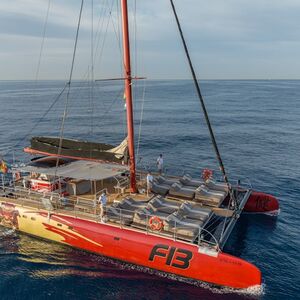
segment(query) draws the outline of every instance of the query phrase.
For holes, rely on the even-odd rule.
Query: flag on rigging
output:
[[[6,174],[8,171],[8,167],[4,160],[1,160],[0,163],[0,173]]]

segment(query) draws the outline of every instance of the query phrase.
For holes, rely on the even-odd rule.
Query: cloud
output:
[[[298,34],[300,27],[299,17],[300,13],[300,0],[251,0],[214,0],[210,1],[198,0],[174,0],[186,39],[192,55],[195,66],[202,78],[289,78],[299,78],[298,54],[300,50]],[[189,78],[190,76],[169,1],[167,0],[136,1],[137,17],[133,15],[135,0],[128,0],[129,4],[132,38],[135,26],[133,22],[136,18],[137,41],[132,41],[132,51],[138,50],[137,62],[132,58],[133,68],[138,65],[140,74],[145,75],[149,78]],[[36,65],[49,0],[0,0],[0,36],[1,40],[0,63],[11,71],[4,70],[0,74],[0,79],[9,79],[32,78],[32,74],[19,73],[17,63],[22,62],[22,57],[26,56],[26,65]],[[81,0],[51,0],[43,59],[43,78],[64,78],[73,45]],[[106,77],[108,73],[113,76],[120,73],[121,58],[119,53],[118,30],[120,23],[119,15],[116,10],[120,1],[112,0],[94,1],[94,21],[95,51],[97,59],[95,68],[97,77]],[[80,78],[85,72],[90,61],[91,11],[91,0],[86,0],[83,13],[78,47],[77,66],[75,75]],[[57,68],[53,67],[57,60]]]

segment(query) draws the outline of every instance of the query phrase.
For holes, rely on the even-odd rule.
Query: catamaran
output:
[[[242,212],[275,213],[280,209],[277,198],[264,193],[253,191],[251,186],[240,181],[233,183],[228,179],[209,119],[173,1],[170,1],[197,92],[205,118],[222,175],[222,180],[216,180],[211,170],[204,168],[201,178],[192,178],[188,173],[181,176],[167,176],[154,172],[150,187],[146,180],[147,170],[136,169],[132,97],[132,78],[131,69],[127,0],[120,0],[122,16],[122,28],[124,75],[127,118],[127,138],[118,145],[113,145],[68,139],[63,136],[63,129],[59,137],[32,137],[30,145],[23,150],[35,157],[28,164],[15,166],[8,170],[3,159],[1,164],[2,176],[0,187],[0,224],[30,235],[78,248],[132,264],[219,286],[224,286],[241,289],[262,285],[262,275],[256,265],[222,251]],[[104,217],[100,217],[99,197],[105,191],[108,199]],[[75,43],[73,62],[75,54],[83,2],[82,0]],[[72,81],[72,69],[66,87],[70,88]]]

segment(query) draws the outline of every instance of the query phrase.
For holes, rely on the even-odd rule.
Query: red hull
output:
[[[253,265],[239,258],[223,253],[219,253],[217,257],[210,256],[205,254],[199,253],[197,245],[192,245],[132,230],[123,229],[113,226],[61,215],[52,215],[50,219],[55,220],[72,228],[73,234],[60,228],[54,227],[44,223],[48,230],[57,233],[63,237],[62,242],[78,248],[84,249],[93,252],[120,260],[185,277],[207,282],[223,286],[227,286],[235,288],[246,288],[261,284],[261,272]]]
[[[261,285],[261,273],[257,267],[239,258],[221,252],[217,252],[210,250],[210,253],[204,251],[202,247],[200,253],[197,245],[186,243],[136,230],[124,228],[108,224],[103,224],[88,220],[60,214],[49,214],[49,212],[17,206],[14,204],[6,202],[2,202],[0,206],[0,224],[5,226],[12,227],[23,232],[33,235],[69,245],[78,248],[134,264],[192,279],[206,282],[222,286],[226,286],[234,288],[248,288],[254,286]]]
[[[279,210],[279,203],[277,199],[274,196],[260,192],[252,192],[244,208],[244,211],[247,212],[264,213],[271,212],[275,212]]]

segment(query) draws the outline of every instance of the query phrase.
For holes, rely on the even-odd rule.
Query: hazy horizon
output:
[[[300,80],[300,63],[298,58],[300,52],[299,29],[300,1],[292,0],[281,1],[277,0],[254,0],[250,2],[237,0],[216,0],[212,2],[189,0],[184,1],[174,0],[177,10],[199,80]],[[53,0],[2,0],[0,4],[0,33],[1,39],[0,62],[1,67],[0,80],[67,80],[70,69],[73,47],[81,1]],[[132,72],[134,76],[144,76],[151,80],[183,80],[191,78],[183,49],[168,0],[138,1],[128,0],[130,15],[132,61]],[[92,24],[91,6],[92,0],[85,0],[74,70],[74,80],[85,80],[91,78],[91,33],[93,28],[94,79],[109,78],[122,76],[122,61],[120,53],[119,38],[120,21],[118,12],[120,0],[93,1],[94,12]],[[48,21],[45,30],[45,38],[39,69],[38,65],[48,5],[50,3]]]

